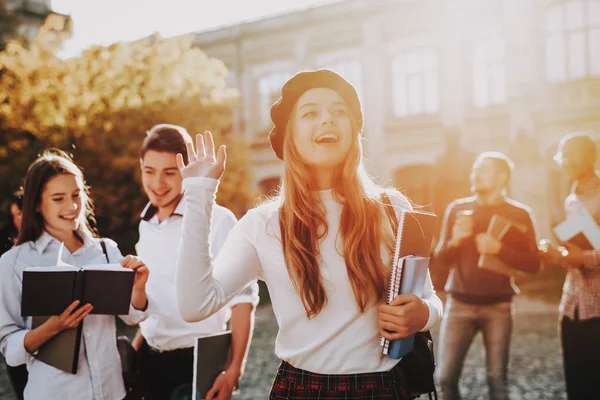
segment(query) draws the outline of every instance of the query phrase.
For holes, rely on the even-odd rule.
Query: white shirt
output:
[[[258,278],[264,280],[268,286],[279,327],[275,350],[279,358],[300,369],[323,374],[345,374],[388,371],[399,362],[382,354],[380,343],[378,316],[378,305],[369,306],[361,313],[357,305],[348,276],[342,252],[342,243],[338,233],[342,207],[333,197],[331,191],[320,192],[327,214],[328,234],[320,243],[320,266],[328,302],[316,317],[308,319],[301,300],[288,275],[281,244],[277,203],[268,203],[249,211],[231,231],[220,253],[213,262],[208,247],[209,225],[218,182],[208,178],[188,178],[183,181],[187,205],[184,216],[182,244],[177,271],[178,305],[182,316],[189,320],[205,318],[218,310],[250,281]],[[423,330],[428,330],[441,319],[442,305],[428,276],[425,286],[423,297],[429,308],[429,319]],[[411,207],[404,197],[397,192],[389,194],[394,207],[405,208]],[[384,251],[382,257],[384,261],[391,260],[391,255]]]
[[[207,319],[196,323],[184,322],[177,309],[175,273],[180,244],[185,201],[182,199],[171,216],[159,222],[155,208],[148,204],[143,213],[139,228],[140,237],[136,247],[137,254],[146,264],[150,272],[146,290],[149,301],[154,306],[147,312],[147,319],[140,323],[142,334],[151,347],[161,351],[166,351],[183,348],[193,347],[195,338],[224,331],[231,316],[231,307],[237,304],[244,303],[258,304],[258,285],[254,280],[226,306]],[[230,210],[217,205],[214,210],[212,223],[214,228],[210,240],[210,250],[213,255],[218,254],[230,231],[238,220]]]
[[[24,393],[25,399],[66,400],[122,400],[126,394],[123,382],[121,363],[116,344],[116,325],[114,316],[100,315],[89,315],[84,319],[77,375],[69,374],[39,361],[24,348],[24,337],[31,329],[31,317],[21,317],[22,273],[28,267],[56,266],[60,242],[45,231],[37,241],[25,243],[10,250],[0,257],[0,349],[5,357],[8,365],[15,366],[26,363],[30,375]],[[75,266],[106,263],[106,259],[98,240],[82,233],[84,245],[71,254],[65,246],[63,253],[63,262]],[[109,239],[104,239],[107,249],[107,254],[111,263],[119,263],[123,258],[115,242]],[[131,308],[129,315],[119,317],[132,326],[144,318],[144,312]]]

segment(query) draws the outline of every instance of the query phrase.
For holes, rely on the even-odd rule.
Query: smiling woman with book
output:
[[[27,364],[29,378],[24,394],[25,399],[123,399],[125,394],[120,361],[116,343],[115,315],[88,315],[94,311],[93,304],[82,304],[76,299],[57,315],[42,318],[22,316],[23,275],[27,268],[53,266],[66,263],[74,267],[85,267],[94,264],[119,263],[122,267],[133,270],[133,288],[128,315],[120,316],[127,323],[134,324],[143,318],[147,303],[145,288],[148,272],[143,262],[134,256],[123,257],[115,243],[107,238],[102,242],[93,235],[87,221],[92,216],[92,208],[82,173],[66,154],[60,152],[56,154],[47,153],[39,158],[30,166],[25,181],[22,215],[22,225],[16,247],[4,254],[0,260],[0,348],[9,365]],[[48,363],[50,358],[69,357],[69,351],[73,360],[73,374],[50,365],[62,364],[62,360]],[[48,284],[46,290],[51,292],[57,289]],[[33,309],[33,305],[28,299],[27,306]],[[48,346],[55,348],[48,352]],[[111,288],[105,287],[108,294]]]
[[[209,248],[210,222],[218,184],[224,171],[226,155],[223,145],[216,156],[211,134],[197,135],[197,153],[189,143],[187,167],[179,154],[178,162],[184,181],[186,203],[177,279],[178,307],[183,318],[190,322],[204,319],[216,312],[251,281],[258,278],[266,281],[279,327],[275,351],[282,361],[271,390],[270,399],[297,398],[326,399],[405,399],[409,397],[403,382],[392,371],[399,361],[382,354],[380,331],[388,338],[397,339],[399,331],[408,336],[420,330],[427,330],[440,320],[442,308],[428,275],[422,299],[414,295],[401,296],[398,306],[384,306],[395,236],[382,205],[382,194],[387,193],[395,209],[411,209],[408,201],[396,191],[377,186],[366,173],[363,167],[361,146],[363,122],[360,102],[354,87],[340,76],[329,70],[300,72],[283,85],[281,98],[270,108],[274,127],[269,137],[277,157],[284,161],[284,177],[279,197],[248,212],[231,231],[219,255],[213,261]],[[402,317],[380,312],[380,306],[401,308]]]

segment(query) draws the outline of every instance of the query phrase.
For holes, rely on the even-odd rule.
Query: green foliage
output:
[[[252,197],[248,190],[247,147],[240,136],[226,133],[231,130],[231,110],[237,99],[237,92],[226,87],[225,80],[228,72],[223,62],[209,57],[199,49],[192,47],[193,36],[184,36],[167,40],[149,39],[131,43],[119,43],[106,47],[94,47],[85,51],[81,56],[64,60],[56,56],[60,43],[47,38],[52,29],[43,26],[32,46],[27,48],[16,42],[10,42],[0,54],[0,172],[2,193],[9,193],[21,185],[27,167],[44,148],[55,147],[71,152],[77,164],[82,167],[96,205],[96,213],[101,234],[119,241],[125,251],[133,251],[140,213],[146,201],[140,183],[138,150],[147,130],[157,123],[170,123],[184,126],[192,134],[209,130],[214,134],[217,144],[228,144],[228,160],[227,171],[219,190],[218,202],[239,215],[246,210]]]

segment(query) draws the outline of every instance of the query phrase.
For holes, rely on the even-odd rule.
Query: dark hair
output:
[[[149,130],[140,150],[140,159],[143,159],[146,153],[151,150],[162,152],[167,152],[176,154],[181,153],[187,162],[187,152],[186,143],[191,143],[193,140],[185,128],[176,125],[166,124],[157,124]]]
[[[17,230],[14,224],[13,220],[13,216],[11,212],[11,207],[14,203],[21,211],[22,210],[22,206],[23,190],[18,190],[20,191],[15,192],[9,197],[6,210],[7,226],[10,230],[16,234]]]
[[[83,186],[83,190],[81,194],[82,206],[85,209],[80,218],[79,224],[79,228],[94,236],[95,232],[90,227],[88,218],[93,219],[93,205],[89,197],[89,191],[84,179],[82,172],[73,162],[68,154],[59,150],[48,150],[30,165],[25,179],[24,192],[22,204],[22,224],[20,233],[17,241],[17,245],[36,240],[40,237],[44,230],[44,218],[38,210],[41,203],[42,194],[48,182],[53,178],[62,174],[70,174],[81,180]]]
[[[506,177],[505,187],[509,184],[511,178],[512,172],[514,169],[514,164],[512,160],[506,155],[504,153],[492,151],[482,152],[484,153],[479,154],[475,162],[475,164],[483,160],[488,159],[493,161],[496,166],[497,170],[501,173],[506,174],[507,178]]]
[[[20,211],[22,208],[22,199],[23,191],[17,191],[10,195],[6,204],[6,208],[5,215],[6,221],[4,221],[4,227],[0,233],[1,236],[0,241],[0,255],[12,248],[19,233],[19,229],[14,225],[14,219],[13,215],[11,211],[12,205],[16,205]]]

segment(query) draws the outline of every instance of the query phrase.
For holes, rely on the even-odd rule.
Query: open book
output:
[[[119,264],[100,264],[81,267],[75,267],[67,265],[60,265],[48,267],[35,267],[27,268],[23,273],[21,307],[21,316],[32,316],[32,328],[38,327],[52,316],[61,314],[73,301],[80,300],[80,306],[89,303],[94,306],[92,314],[125,315],[129,313],[135,271],[124,268]],[[76,328],[68,329],[62,331],[41,346],[35,356],[40,361],[66,372],[73,374],[77,373],[81,341],[81,334],[84,320]]]
[[[579,210],[579,211],[569,215],[564,221],[560,223],[554,228],[554,232],[558,239],[563,242],[569,242],[577,246],[583,250],[600,250],[600,228],[590,213],[583,209]]]
[[[399,294],[414,293],[421,298],[428,270],[430,249],[437,220],[437,216],[432,213],[402,211],[398,218],[398,229],[396,235],[396,241],[389,285],[387,302],[389,303]],[[400,358],[412,350],[415,336],[391,342],[382,337],[383,352],[393,358]]]
[[[99,264],[82,267],[77,267],[62,265],[47,267],[32,267],[25,269],[23,273],[21,307],[21,316],[43,316],[60,315],[74,300],[80,300],[82,306],[88,302],[94,307],[91,314],[119,315],[125,315],[129,313],[129,307],[131,300],[135,271],[124,268],[119,264]]]
[[[488,226],[487,232],[491,234],[491,236],[500,241],[505,243],[507,242],[516,243],[520,242],[523,243],[526,239],[525,235],[528,229],[526,225],[518,223],[500,215],[493,215]],[[506,264],[496,255],[485,255],[481,254],[479,258],[478,263],[478,267],[484,269],[503,275],[510,276],[514,271],[510,266]]]
[[[205,399],[207,393],[212,387],[214,382],[219,375],[228,368],[231,361],[231,331],[226,331],[217,334],[196,338],[194,349],[193,393],[192,394],[192,399],[201,400]]]

